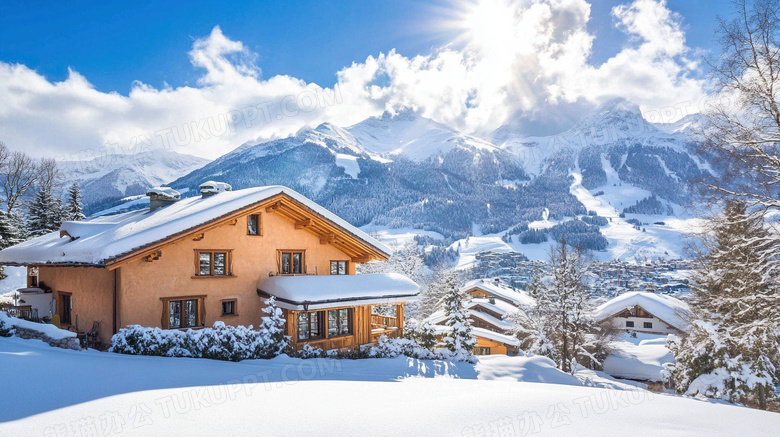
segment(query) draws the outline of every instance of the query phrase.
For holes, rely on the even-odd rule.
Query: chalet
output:
[[[686,320],[690,312],[688,305],[684,302],[671,296],[645,292],[629,292],[618,296],[597,307],[595,317],[597,321],[611,320],[614,327],[632,332],[640,332],[658,334],[682,333],[686,331]]]
[[[475,351],[475,355],[486,355],[497,354],[514,356],[518,354],[521,341],[509,333],[513,324],[505,319],[506,315],[521,311],[520,307],[526,305],[534,305],[535,301],[523,291],[510,288],[496,279],[479,279],[467,283],[461,288],[461,292],[467,295],[468,299],[464,304],[467,314],[472,325],[472,333],[478,342]],[[447,329],[446,324],[447,318],[445,312],[440,309],[433,313],[427,320],[433,325],[439,334],[444,334]]]
[[[258,187],[233,191],[229,185],[210,181],[201,185],[201,195],[184,199],[170,187],[149,190],[150,208],[78,222],[65,222],[58,231],[0,251],[0,265],[28,266],[28,285],[24,293],[39,300],[48,294],[52,310],[49,314],[29,314],[81,333],[94,329],[105,346],[119,328],[135,324],[166,329],[197,329],[221,321],[229,325],[259,325],[265,300],[274,295],[287,320],[286,330],[296,348],[308,343],[326,350],[352,348],[375,341],[381,334],[399,335],[403,324],[403,304],[418,295],[419,286],[409,279],[397,274],[355,275],[355,264],[388,259],[390,251],[386,246],[295,191],[281,186]],[[396,317],[380,316],[371,309],[377,305],[394,305]]]

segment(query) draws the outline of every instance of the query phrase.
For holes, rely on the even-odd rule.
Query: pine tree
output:
[[[0,249],[3,249],[19,243],[23,241],[19,234],[19,229],[13,224],[13,217],[4,211],[0,210]]]
[[[422,289],[419,297],[415,303],[411,312],[415,317],[423,319],[428,317],[434,312],[444,296],[447,294],[448,288],[447,280],[449,275],[444,269],[436,272],[432,280],[426,285]]]
[[[513,316],[512,321],[515,326],[513,330],[516,335],[530,345],[530,351],[551,358],[561,370],[568,372],[574,371],[576,363],[586,360],[594,361],[599,352],[592,349],[603,342],[593,342],[601,332],[590,315],[592,311],[591,289],[585,281],[589,264],[584,250],[570,247],[563,241],[553,247],[550,256],[550,272],[547,276],[538,275],[529,288],[529,294],[537,301],[535,306],[527,308],[525,313]]]
[[[81,194],[78,185],[74,182],[68,191],[67,202],[63,211],[63,221],[80,221],[86,218],[82,211]]]
[[[777,383],[780,366],[780,297],[777,286],[780,275],[777,239],[766,230],[761,214],[749,212],[744,202],[729,202],[722,217],[714,221],[713,238],[704,242],[705,253],[700,256],[694,279],[692,309],[694,315],[688,335],[670,340],[669,346],[676,358],[676,364],[671,367],[670,373],[679,391],[691,394],[702,394],[734,401],[742,399],[757,399],[762,409],[766,407],[766,396],[774,393],[768,389]]]
[[[17,209],[8,214],[7,218],[10,224],[12,231],[18,242],[22,242],[27,240],[30,238],[29,225],[27,220],[25,216]]]
[[[29,232],[31,237],[35,237],[59,230],[61,224],[62,214],[62,207],[61,202],[56,199],[48,188],[42,188],[37,192],[35,197],[28,207],[29,223]]]
[[[266,305],[262,310],[267,316],[263,317],[259,330],[262,341],[261,349],[259,355],[263,358],[271,358],[286,352],[290,343],[290,338],[284,335],[284,330],[285,320],[283,316],[283,312],[275,303],[275,297],[271,296],[265,303]]]
[[[453,353],[453,358],[457,360],[466,361],[473,361],[473,357],[472,352],[477,343],[476,339],[472,335],[471,325],[465,310],[457,278],[453,272],[448,272],[444,281],[447,291],[443,301],[443,305],[447,320],[446,324],[451,328],[443,337],[448,349]]]

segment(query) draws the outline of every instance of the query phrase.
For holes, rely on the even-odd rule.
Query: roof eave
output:
[[[318,301],[297,301],[276,296],[258,288],[257,293],[262,297],[269,298],[273,296],[277,301],[283,302],[288,304],[306,309],[310,306],[315,305],[322,305],[338,303],[343,303],[347,304],[351,302],[361,302],[375,300],[380,301],[390,299],[413,298],[419,295],[419,293],[409,294],[391,294],[379,296],[366,296],[343,298],[316,300]]]

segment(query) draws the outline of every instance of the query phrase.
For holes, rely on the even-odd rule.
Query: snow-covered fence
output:
[[[0,322],[6,329],[10,328],[14,335],[23,339],[35,339],[43,341],[51,346],[65,349],[80,350],[82,349],[76,333],[58,328],[54,325],[38,323],[28,321],[8,316],[5,312],[0,311]]]

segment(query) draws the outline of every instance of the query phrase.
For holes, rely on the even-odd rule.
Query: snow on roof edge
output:
[[[277,185],[251,188],[223,193],[208,198],[192,197],[152,212],[148,208],[110,216],[102,216],[79,222],[67,222],[63,227],[74,231],[69,233],[75,237],[86,237],[66,245],[57,232],[44,235],[0,251],[0,265],[76,265],[105,266],[106,262],[163,242],[176,235],[184,234],[204,224],[217,221],[226,216],[278,195],[285,195],[364,243],[388,258],[392,253],[391,249],[314,201],[287,187]],[[195,212],[182,211],[186,208]],[[199,210],[193,206],[202,206]]]

